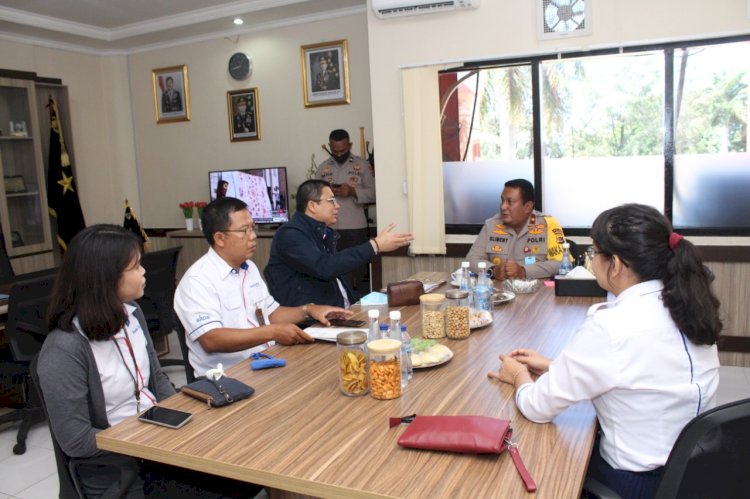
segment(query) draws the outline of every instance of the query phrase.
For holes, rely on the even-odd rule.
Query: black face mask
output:
[[[331,156],[338,164],[342,164],[346,162],[350,155],[350,154],[349,150],[347,152],[341,155],[337,155],[331,154]]]

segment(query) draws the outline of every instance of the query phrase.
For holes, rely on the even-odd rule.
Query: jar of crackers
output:
[[[446,336],[445,327],[445,294],[431,293],[429,294],[424,294],[420,296],[422,327],[422,338],[442,338]]]
[[[357,396],[364,395],[369,391],[368,372],[368,360],[366,343],[367,341],[367,333],[360,331],[343,331],[337,335],[337,344],[339,371],[339,383],[341,391],[348,396]]]
[[[470,333],[470,328],[469,317],[470,313],[469,308],[469,292],[465,290],[455,289],[446,292],[445,323],[447,337],[453,339],[464,339],[468,337]]]
[[[383,338],[372,341],[367,344],[369,360],[370,388],[370,393],[373,398],[385,400],[398,398],[401,394],[401,341],[396,339],[387,338]]]

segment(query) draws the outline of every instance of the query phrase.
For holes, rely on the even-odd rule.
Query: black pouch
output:
[[[223,376],[217,380],[209,379],[200,379],[186,385],[181,388],[181,392],[185,394],[207,403],[209,408],[214,407],[221,407],[249,397],[256,391],[251,387],[235,379]]]

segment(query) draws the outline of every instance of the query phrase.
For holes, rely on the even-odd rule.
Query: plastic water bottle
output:
[[[570,260],[570,244],[566,242],[562,244],[563,250],[562,260],[559,269],[559,275],[567,275],[572,269],[572,264]]]
[[[492,301],[491,297],[492,293],[492,286],[487,275],[486,262],[479,262],[478,266],[479,272],[476,280],[476,284],[473,290],[474,298],[474,308],[481,311],[487,311],[492,312]]]
[[[460,283],[460,290],[471,291],[470,280],[470,274],[471,276],[470,267],[470,262],[466,261],[461,263],[461,275],[459,285]]]
[[[379,321],[379,316],[380,314],[378,309],[369,309],[368,312],[369,327],[368,334],[368,341],[372,341],[381,338],[380,334]]]
[[[381,323],[379,326],[379,337],[382,338],[389,338],[389,325],[386,323]]]
[[[401,327],[400,323],[401,317],[401,312],[398,310],[394,310],[389,312],[390,323],[389,332],[389,337],[392,339],[401,340]]]
[[[411,360],[412,348],[410,335],[408,333],[406,325],[401,325],[402,357],[402,390],[413,378],[413,366]]]

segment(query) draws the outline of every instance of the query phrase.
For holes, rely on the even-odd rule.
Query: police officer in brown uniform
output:
[[[534,209],[534,186],[526,179],[515,179],[505,183],[501,198],[500,212],[486,221],[465,259],[471,262],[473,271],[477,272],[477,262],[488,261],[492,271],[492,277],[497,280],[512,279],[534,279],[550,277],[558,272],[562,257],[562,245],[565,241],[562,229],[554,217],[544,215]]]
[[[341,235],[336,249],[344,249],[362,244],[368,240],[367,231],[368,224],[364,209],[366,204],[375,203],[375,183],[371,165],[365,160],[351,153],[351,144],[348,132],[342,129],[332,130],[329,136],[329,149],[332,156],[318,166],[316,177],[328,181],[333,187],[333,193],[340,206],[338,221],[331,226]],[[363,266],[349,274],[353,288],[357,289],[356,293],[361,296],[369,292],[369,287],[363,284],[367,281],[367,266]]]

